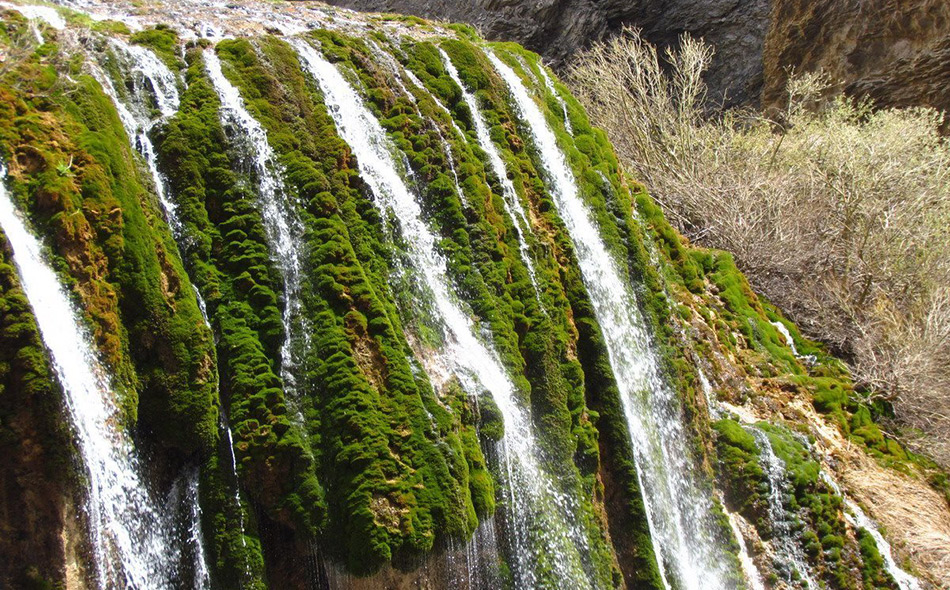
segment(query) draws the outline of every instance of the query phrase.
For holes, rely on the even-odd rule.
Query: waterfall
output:
[[[294,369],[298,363],[298,356],[294,348],[295,337],[299,335],[305,350],[309,345],[309,333],[301,313],[300,289],[302,272],[299,245],[303,243],[303,227],[295,214],[296,202],[283,183],[281,166],[268,142],[266,131],[246,109],[238,89],[229,82],[222,72],[220,61],[212,47],[204,51],[206,69],[221,102],[220,116],[223,126],[237,129],[242,136],[235,138],[246,152],[251,173],[256,177],[258,197],[263,221],[274,259],[283,277],[285,301],[283,315],[285,339],[281,349],[281,376],[291,404],[296,401],[296,377]],[[304,421],[300,409],[296,408],[297,420]]]
[[[794,585],[796,569],[808,590],[816,590],[818,586],[811,576],[798,536],[795,531],[794,523],[785,507],[785,499],[787,495],[787,481],[784,462],[775,454],[767,433],[755,427],[749,427],[760,450],[762,467],[766,474],[769,485],[769,518],[771,523],[776,555],[788,560],[790,567],[786,573],[785,581]]]
[[[691,477],[695,467],[690,457],[688,436],[683,426],[681,408],[676,394],[659,373],[658,362],[631,286],[625,282],[582,199],[570,167],[558,146],[555,135],[518,75],[488,49],[488,57],[507,85],[525,126],[533,139],[551,194],[574,245],[582,275],[597,319],[603,331],[609,358],[619,389],[636,459],[646,512],[657,558],[666,585],[695,590],[726,587],[724,554],[717,541],[711,514],[712,501]]]
[[[197,466],[192,466],[185,469],[173,484],[166,500],[163,516],[167,530],[172,531],[178,542],[174,559],[181,565],[188,564],[188,571],[180,570],[174,579],[176,587],[180,588],[186,585],[197,590],[211,590],[211,577],[206,558],[204,538],[201,526],[201,511],[199,501],[199,470]]]
[[[11,245],[22,286],[34,312],[43,341],[49,352],[53,367],[64,392],[66,406],[84,465],[87,488],[86,510],[99,587],[135,590],[173,590],[174,559],[179,553],[143,480],[136,451],[127,433],[121,428],[116,399],[106,368],[101,365],[82,317],[51,267],[43,257],[41,243],[30,233],[2,183],[7,171],[0,166],[0,223]]]
[[[535,270],[526,236],[531,233],[531,224],[518,196],[513,183],[508,177],[507,168],[497,148],[492,140],[488,126],[475,97],[462,81],[456,68],[445,51],[439,48],[445,67],[451,77],[461,90],[463,99],[471,113],[479,145],[488,157],[489,166],[501,186],[504,206],[506,212],[514,224],[522,260],[526,265],[537,298],[540,304],[540,293]]]
[[[196,590],[208,590],[211,586],[211,576],[207,562],[204,538],[201,526],[201,511],[199,497],[199,472],[197,468],[193,468],[188,476],[188,480],[186,492],[186,504],[189,508],[188,529],[188,545],[192,551],[192,569],[194,577],[194,585]]]
[[[183,226],[177,215],[176,206],[168,194],[165,181],[158,169],[157,155],[149,135],[153,128],[164,122],[179,110],[179,97],[176,77],[161,60],[147,48],[128,44],[118,39],[110,39],[109,43],[118,59],[122,62],[126,73],[132,77],[132,92],[124,96],[120,96],[111,80],[97,67],[92,68],[93,74],[113,102],[134,149],[142,155],[150,172],[156,195],[175,238],[180,242],[183,238]],[[160,115],[154,119],[151,114],[153,103]]]
[[[440,109],[449,114],[449,119],[461,138],[465,138],[464,134],[452,118],[450,113],[425,87],[412,72],[401,67],[394,57],[372,40],[368,40],[367,42],[373,53],[390,71],[402,92],[416,105],[416,110],[419,115],[424,116],[418,108],[417,98],[405,85],[401,79],[404,74],[410,81],[415,86],[421,91],[427,94]],[[453,178],[454,187],[463,205],[468,207],[468,202],[460,183],[454,156],[449,143],[445,138],[440,127],[433,123],[433,128],[439,137],[443,152],[451,174]]]
[[[552,80],[542,64],[539,68],[543,82],[548,90],[555,98],[559,104],[562,110],[564,125],[567,132],[573,136],[574,132],[569,116],[566,103],[561,95],[557,91]]]
[[[885,569],[901,590],[920,590],[921,585],[919,580],[898,566],[893,556],[890,545],[880,532],[875,522],[871,520],[857,504],[848,498],[844,498],[846,520],[856,529],[860,528],[866,530],[874,540],[879,553],[884,561]]]
[[[250,560],[247,557],[247,547],[246,528],[244,510],[241,500],[240,489],[236,456],[234,450],[233,434],[225,418],[222,425],[225,430],[230,460],[230,465],[234,480],[234,485],[233,502],[234,508],[238,515],[240,539],[245,559],[244,570],[245,579],[250,580],[252,576]]]
[[[132,86],[130,93],[120,97],[110,79],[98,68],[93,68],[93,73],[113,102],[133,148],[142,155],[150,172],[156,194],[174,236],[179,243],[184,239],[183,225],[177,215],[176,206],[169,196],[164,179],[158,169],[157,156],[149,134],[155,126],[162,123],[178,111],[180,101],[175,75],[149,50],[143,47],[128,44],[118,39],[109,39],[116,56],[122,63],[124,73],[131,76]],[[198,502],[198,474],[196,469],[189,476],[188,487],[182,501],[190,504],[187,515],[189,530],[185,540],[192,553],[192,568],[196,588],[210,588],[210,574],[206,560],[200,520],[201,511]],[[206,326],[211,329],[204,300],[195,286],[194,291]],[[158,109],[159,117],[152,118],[152,104]],[[176,523],[172,522],[168,526],[173,529]]]
[[[845,509],[844,514],[846,520],[854,529],[863,529],[871,535],[880,554],[884,561],[885,569],[897,585],[900,590],[921,590],[921,583],[917,578],[904,570],[896,563],[890,545],[881,533],[876,523],[863,511],[859,505],[845,495],[838,484],[826,471],[822,470],[819,475],[843,501]]]
[[[499,446],[499,458],[504,477],[505,508],[510,522],[515,587],[529,589],[545,584],[538,573],[546,570],[565,587],[580,589],[591,588],[592,584],[584,570],[586,555],[589,551],[585,535],[578,522],[581,517],[570,495],[560,493],[551,477],[542,470],[530,418],[521,405],[520,396],[493,349],[476,335],[479,330],[454,296],[445,261],[437,249],[437,238],[425,223],[419,202],[404,181],[390,141],[381,126],[340,71],[303,40],[296,40],[294,44],[305,68],[319,85],[339,134],[355,153],[361,177],[371,190],[374,203],[383,216],[397,219],[412,262],[409,271],[416,274],[422,296],[430,301],[433,320],[441,331],[443,342],[439,355],[441,363],[448,367],[472,396],[486,389],[502,413],[504,421],[504,436]]]
[[[740,549],[738,556],[742,570],[751,590],[765,590],[765,585],[757,568],[749,552],[739,524],[740,516],[730,511],[726,510],[726,514],[731,529]]]
[[[8,2],[0,2],[0,8],[13,10],[20,13],[26,18],[30,20],[30,28],[38,44],[42,45],[44,41],[42,33],[37,25],[37,21],[41,21],[45,23],[49,26],[57,30],[61,30],[65,28],[66,24],[65,19],[53,8],[49,6],[35,5],[21,5]]]
[[[778,330],[785,340],[786,344],[791,350],[794,356],[798,357],[799,355],[793,338],[785,324],[779,321],[772,321],[771,324]]]

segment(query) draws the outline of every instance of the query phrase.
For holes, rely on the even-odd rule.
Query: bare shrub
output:
[[[905,435],[944,465],[950,465],[950,144],[938,132],[943,114],[924,108],[873,110],[868,102],[843,97],[823,98],[829,85],[822,75],[794,76],[788,86],[788,109],[771,119],[749,110],[707,115],[702,77],[713,53],[710,46],[687,37],[661,61],[655,48],[641,39],[636,30],[630,30],[583,53],[570,68],[569,82],[596,124],[606,129],[626,167],[640,176],[680,230],[697,243],[731,251],[756,288],[788,313],[809,335],[828,343],[849,361],[856,379],[870,394],[892,400]]]

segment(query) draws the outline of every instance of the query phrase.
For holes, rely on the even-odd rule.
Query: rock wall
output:
[[[905,106],[924,105],[950,110],[950,87],[946,84],[950,76],[950,4],[939,0],[908,2],[889,0],[810,1],[778,0],[773,3],[770,29],[765,43],[763,59],[765,83],[762,98],[766,105],[781,105],[789,66],[804,71],[822,69],[830,74],[837,87],[851,94],[869,96],[882,106]]]

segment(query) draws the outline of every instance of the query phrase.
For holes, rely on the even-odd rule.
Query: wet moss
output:
[[[217,409],[214,394],[214,352],[210,334],[203,326],[194,294],[156,203],[147,192],[124,131],[108,98],[90,77],[80,77],[74,86],[61,79],[52,64],[58,57],[56,52],[29,58],[6,72],[0,84],[5,112],[0,129],[0,144],[9,157],[13,194],[39,227],[51,235],[58,267],[86,305],[98,344],[116,373],[126,395],[123,401],[129,426],[141,415],[138,428],[155,432],[162,445],[188,453],[209,448],[214,440]]]

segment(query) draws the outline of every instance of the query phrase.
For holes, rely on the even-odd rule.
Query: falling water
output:
[[[781,333],[784,338],[787,345],[795,356],[799,356],[793,337],[784,323],[778,321],[774,321],[770,323]]]
[[[121,96],[117,93],[112,81],[98,68],[93,67],[93,73],[115,105],[121,121],[133,146],[144,158],[152,178],[156,194],[175,237],[179,241],[183,238],[182,231],[183,226],[177,215],[176,205],[169,196],[164,179],[158,168],[157,156],[149,134],[155,127],[177,113],[180,103],[176,77],[161,60],[147,48],[128,44],[118,39],[110,39],[110,44],[132,81],[132,93]],[[152,116],[153,103],[159,113],[157,117]]]
[[[368,43],[375,56],[389,69],[401,90],[416,106],[417,113],[422,116],[421,112],[418,107],[416,96],[406,87],[402,80],[403,75],[407,77],[413,85],[426,94],[442,109],[449,114],[449,119],[461,138],[465,137],[447,109],[435,98],[409,70],[402,67],[393,56],[370,39]],[[432,125],[438,136],[454,183],[454,187],[463,205],[468,206],[465,194],[461,187],[454,157],[449,143],[445,138],[439,125]]]
[[[920,590],[921,586],[919,580],[898,566],[893,556],[891,546],[880,532],[875,522],[870,519],[857,504],[845,497],[844,502],[846,507],[845,518],[853,527],[864,529],[871,535],[875,542],[877,548],[884,561],[886,571],[887,571],[901,590]]]
[[[189,475],[186,493],[186,504],[189,508],[188,529],[188,544],[193,552],[192,559],[192,568],[196,590],[208,590],[211,586],[211,576],[207,562],[205,545],[201,523],[201,510],[199,498],[199,471],[195,467]]]
[[[201,526],[201,510],[199,502],[199,470],[197,466],[192,466],[185,469],[173,484],[166,500],[166,506],[162,515],[167,530],[172,531],[179,543],[175,548],[174,560],[182,567],[187,563],[187,570],[181,568],[175,578],[175,585],[179,588],[186,586],[195,590],[209,590],[211,586],[211,578],[206,558],[204,538]]]
[[[459,137],[466,140],[466,135],[458,125],[449,110],[438,97],[431,93],[412,71],[408,70],[405,70],[405,74],[412,84],[427,94],[431,99],[438,109],[447,114],[453,128]]]
[[[234,446],[233,435],[227,420],[223,419],[223,427],[226,433],[227,445],[229,451],[231,471],[233,475],[234,481],[233,506],[238,516],[240,537],[242,548],[242,553],[245,559],[244,570],[245,579],[249,580],[252,576],[250,560],[248,558],[245,517],[243,505],[241,501],[240,488],[236,456],[234,452]]]
[[[49,26],[57,30],[65,29],[66,23],[63,17],[53,8],[48,6],[34,5],[20,5],[7,2],[0,2],[0,8],[13,10],[18,12],[26,18],[30,20],[30,28],[38,44],[44,44],[44,38],[37,24],[37,20],[45,23]]]
[[[570,120],[567,105],[562,96],[558,92],[555,87],[552,80],[546,70],[544,66],[538,66],[544,83],[549,92],[553,95],[559,104],[562,110],[563,118],[566,131],[571,135],[574,133],[571,121]]]
[[[761,462],[769,482],[769,515],[772,528],[773,542],[777,548],[776,555],[788,560],[790,567],[786,573],[785,582],[794,583],[796,570],[807,589],[814,590],[818,587],[812,577],[798,538],[793,521],[785,506],[788,485],[784,462],[775,454],[768,436],[762,429],[749,426],[760,451]]]
[[[546,569],[566,587],[581,589],[593,587],[584,570],[584,558],[588,552],[586,538],[577,521],[581,516],[574,506],[571,496],[559,493],[550,477],[541,470],[530,418],[518,402],[519,395],[494,351],[476,336],[477,328],[453,296],[445,261],[437,250],[437,239],[424,221],[419,203],[404,182],[392,153],[393,148],[381,126],[340,72],[308,44],[298,39],[294,44],[306,68],[318,83],[340,135],[354,151],[362,178],[371,189],[375,204],[382,214],[398,220],[412,260],[411,269],[417,273],[426,298],[431,301],[434,318],[442,333],[441,361],[448,366],[470,394],[488,390],[503,415],[505,433],[500,446],[500,461],[505,474],[506,509],[512,526],[513,572],[517,588],[538,588],[542,581],[537,573]]]
[[[141,477],[136,451],[126,432],[119,427],[120,418],[116,405],[116,396],[105,368],[99,362],[86,327],[55,273],[44,259],[40,242],[29,232],[2,184],[6,170],[0,166],[0,223],[11,245],[23,288],[32,307],[44,342],[49,351],[55,372],[63,388],[67,408],[85,468],[88,487],[87,514],[100,588],[122,588],[132,590],[171,590],[175,556],[179,554]]]
[[[463,99],[471,113],[479,145],[488,157],[488,163],[501,186],[504,206],[507,213],[515,225],[521,256],[528,270],[536,295],[540,302],[540,297],[535,270],[526,237],[531,231],[531,225],[513,184],[509,178],[507,168],[497,148],[492,140],[487,123],[474,95],[463,83],[456,68],[447,54],[440,47],[439,51],[449,75],[461,90]]]
[[[266,131],[246,109],[238,89],[229,82],[222,72],[221,63],[212,47],[204,52],[207,71],[221,102],[220,116],[223,125],[239,129],[250,161],[251,170],[256,177],[261,212],[273,255],[283,277],[285,301],[283,319],[286,337],[281,349],[281,375],[286,389],[294,400],[296,383],[294,370],[298,362],[294,349],[294,336],[299,334],[307,349],[309,334],[301,314],[300,290],[301,280],[301,255],[298,246],[303,243],[303,229],[295,214],[296,202],[284,185],[281,177],[282,169],[267,139]],[[297,409],[297,419],[302,420],[299,409]]]
[[[844,502],[845,509],[844,516],[848,523],[856,529],[864,529],[871,535],[884,562],[885,568],[899,588],[903,590],[921,590],[921,584],[918,579],[901,568],[894,559],[891,546],[881,533],[876,523],[852,500],[845,496],[838,484],[826,471],[822,470],[820,476]]]
[[[731,529],[740,549],[738,556],[742,570],[751,590],[765,590],[765,586],[760,573],[751,556],[739,525],[740,516],[730,511],[725,511]]]
[[[508,86],[519,112],[533,139],[558,210],[573,241],[584,280],[598,321],[603,331],[610,361],[620,389],[623,407],[637,461],[639,476],[656,555],[667,587],[673,585],[689,590],[726,588],[724,552],[716,540],[711,514],[712,500],[699,490],[691,475],[694,469],[688,450],[688,437],[682,425],[682,414],[676,394],[663,380],[633,291],[624,281],[579,194],[575,179],[553,132],[517,74],[489,50],[487,55]]]
[[[111,39],[110,44],[123,67],[124,72],[131,77],[132,86],[130,92],[120,97],[110,79],[98,68],[93,68],[93,72],[107,94],[113,101],[133,148],[142,155],[151,174],[156,194],[175,237],[180,242],[184,237],[181,222],[177,215],[175,203],[170,199],[163,176],[159,173],[156,153],[149,134],[155,126],[162,123],[177,112],[180,103],[175,75],[151,51],[143,47],[128,44],[118,39]],[[201,511],[198,502],[198,475],[196,470],[188,476],[187,488],[183,500],[188,507],[187,521],[189,528],[186,541],[192,552],[192,568],[196,588],[206,588],[210,586],[210,574],[206,560],[200,520]],[[195,292],[205,325],[210,329],[205,303],[196,286]],[[157,108],[158,116],[152,117],[153,105]],[[168,526],[173,529],[176,523],[172,522]]]

